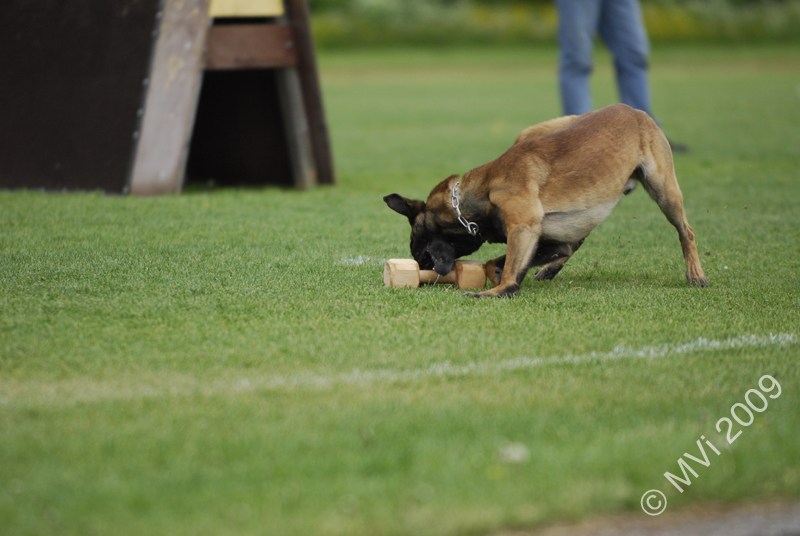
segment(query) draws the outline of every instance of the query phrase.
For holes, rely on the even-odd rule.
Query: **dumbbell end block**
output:
[[[418,264],[413,259],[390,259],[385,263],[384,274],[384,282],[386,286],[393,287],[410,287],[414,288],[419,287],[420,284]]]
[[[464,261],[457,261],[455,269],[457,273],[456,278],[456,284],[458,288],[463,289],[485,288],[486,284],[487,277],[486,277],[484,264],[476,260],[466,260]]]

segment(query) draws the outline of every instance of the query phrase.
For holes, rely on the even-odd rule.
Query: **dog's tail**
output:
[[[514,143],[515,145],[534,138],[551,134],[566,127],[580,117],[576,115],[570,115],[549,120],[526,128],[519,134]]]

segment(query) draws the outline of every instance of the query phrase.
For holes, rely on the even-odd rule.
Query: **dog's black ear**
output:
[[[407,216],[412,225],[417,215],[424,209],[425,205],[423,201],[408,199],[396,193],[383,197],[383,199],[390,208],[402,215]]]

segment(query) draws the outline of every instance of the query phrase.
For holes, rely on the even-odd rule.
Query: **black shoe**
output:
[[[689,152],[689,148],[686,144],[678,143],[668,139],[669,144],[673,153],[685,153]]]

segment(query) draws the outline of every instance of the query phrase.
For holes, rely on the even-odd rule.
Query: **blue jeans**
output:
[[[651,114],[648,69],[649,43],[642,16],[639,0],[556,0],[559,17],[559,38],[560,52],[559,85],[565,115],[581,114],[593,110],[589,81],[593,66],[592,57],[595,37],[598,33],[614,57],[617,82],[621,102]]]

